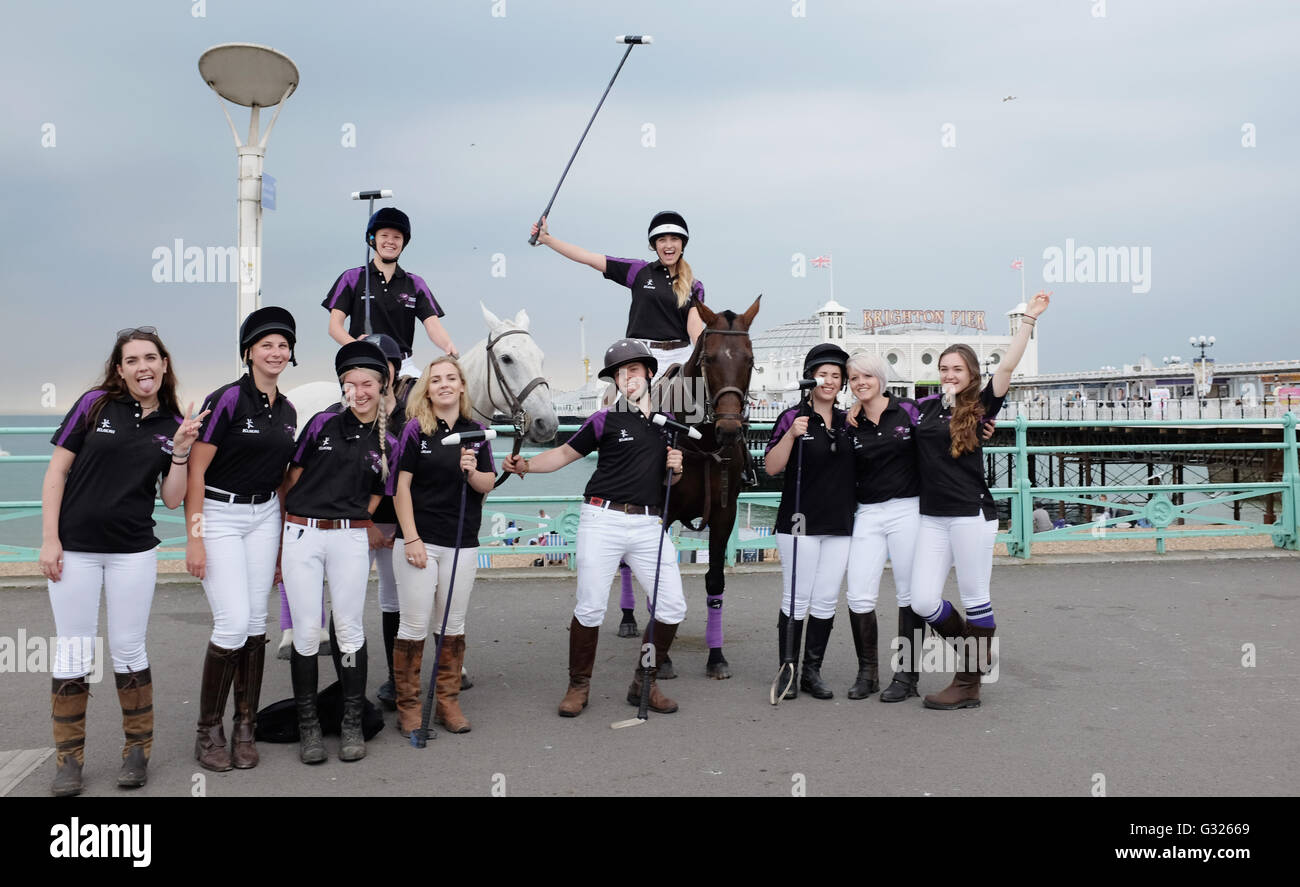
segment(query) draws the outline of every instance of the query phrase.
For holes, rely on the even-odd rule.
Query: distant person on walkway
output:
[[[1032,514],[1033,524],[1033,533],[1040,533],[1050,531],[1053,527],[1053,522],[1047,510],[1041,502],[1035,506]]]

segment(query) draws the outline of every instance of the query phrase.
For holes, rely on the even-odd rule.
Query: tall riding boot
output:
[[[865,613],[857,613],[850,611],[849,619],[858,662],[858,671],[854,685],[847,691],[847,698],[854,700],[866,698],[880,689],[878,657],[878,622],[875,610]]]
[[[563,717],[577,717],[588,704],[591,679],[599,636],[599,626],[589,628],[582,625],[575,616],[571,620],[569,647],[569,682],[567,691],[559,706],[559,714]]]
[[[780,612],[778,622],[779,662],[784,663],[786,655],[787,630],[794,630],[794,635],[792,652],[795,674],[789,688],[781,699],[797,699],[799,687],[798,664],[803,631],[803,620],[791,621],[784,612]]]
[[[396,638],[394,644],[393,656],[396,697],[395,706],[398,714],[397,727],[402,736],[409,736],[412,731],[419,728],[422,717],[422,706],[420,692],[420,679],[425,641]]]
[[[300,749],[300,759],[303,763],[312,764],[324,762],[327,756],[319,720],[317,701],[318,681],[318,669],[316,656],[304,656],[294,649],[291,655],[291,678],[298,718]]]
[[[367,676],[367,644],[363,642],[362,646],[352,654],[341,653],[341,681],[343,704],[339,757],[343,761],[355,761],[364,758],[366,753],[362,724],[365,705],[365,696]]]
[[[210,642],[207,647],[201,683],[199,713],[195,751],[196,758],[203,768],[219,772],[231,769],[232,764],[223,727],[223,719],[240,649],[226,650]]]
[[[833,699],[833,692],[821,679],[820,672],[833,624],[833,617],[825,619],[809,615],[800,689],[817,699]]]
[[[123,761],[118,778],[119,787],[139,787],[145,785],[147,780],[147,765],[152,750],[154,721],[153,706],[153,694],[150,669],[146,667],[142,671],[115,675],[117,690],[122,711],[125,741],[122,754]]]
[[[435,692],[436,704],[434,716],[435,723],[441,724],[451,733],[463,733],[470,732],[471,726],[459,707],[458,699],[461,681],[461,666],[463,662],[465,649],[465,635],[445,636],[436,674],[432,679],[436,681]]]
[[[267,639],[265,634],[248,637],[236,662],[233,687],[235,699],[231,749],[231,761],[234,767],[240,769],[251,769],[259,764],[259,756],[254,740],[255,725],[263,676]]]
[[[678,710],[677,703],[660,692],[657,680],[658,671],[660,666],[666,658],[678,628],[677,624],[666,624],[654,619],[655,666],[649,669],[649,694],[648,705],[651,710],[660,713],[672,713]],[[639,706],[642,692],[642,670],[640,666],[640,657],[638,654],[638,666],[634,672],[634,676],[627,695],[628,704]],[[643,645],[649,641],[649,627],[643,638]]]
[[[899,607],[898,622],[900,669],[894,673],[891,683],[880,695],[880,701],[888,703],[899,702],[918,695],[919,667],[923,651],[922,649],[925,623],[909,606]]]
[[[78,795],[82,789],[82,770],[84,763],[85,717],[89,693],[87,676],[67,679],[53,678],[51,699],[53,735],[56,751],[56,775],[51,787],[52,793],[56,796]]]
[[[388,673],[388,680],[377,689],[377,697],[383,706],[390,711],[396,709],[396,701],[397,697],[394,658],[395,642],[400,622],[400,612],[381,612],[382,629]]]
[[[958,667],[951,684],[942,693],[924,696],[923,704],[927,708],[945,710],[980,707],[981,674],[990,671],[989,655],[995,628],[987,628],[967,624],[965,637],[955,638],[958,643]]]

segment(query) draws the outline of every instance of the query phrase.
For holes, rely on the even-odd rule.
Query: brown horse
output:
[[[759,309],[761,294],[742,315],[729,310],[716,313],[700,304],[699,313],[706,326],[697,339],[694,351],[677,376],[669,379],[658,401],[674,412],[680,420],[697,427],[703,438],[697,441],[682,436],[677,442],[684,456],[682,478],[673,488],[664,528],[679,520],[689,527],[689,521],[699,519],[698,528],[709,527],[709,568],[706,576],[707,608],[706,640],[710,649],[705,673],[712,678],[725,679],[731,676],[723,651],[722,612],[726,547],[738,514],[737,503],[745,457],[744,415],[754,358],[748,331]]]

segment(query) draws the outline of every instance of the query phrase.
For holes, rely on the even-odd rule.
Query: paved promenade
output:
[[[636,641],[617,639],[617,594],[602,632],[590,707],[577,720],[560,719],[554,711],[566,684],[567,628],[573,600],[572,576],[549,571],[479,581],[470,606],[467,663],[477,684],[461,697],[474,731],[457,737],[440,732],[424,751],[411,748],[391,726],[369,743],[367,759],[349,765],[336,760],[337,738],[327,738],[331,759],[315,768],[297,762],[296,746],[261,744],[262,764],[256,770],[206,773],[191,758],[201,659],[210,626],[210,614],[197,582],[159,583],[148,643],[155,681],[156,737],[146,795],[189,795],[198,783],[209,796],[466,794],[551,795],[786,795],[802,787],[810,795],[1089,795],[1103,778],[1107,795],[1300,795],[1300,605],[1300,560],[1291,552],[1237,553],[1230,557],[1146,556],[1125,562],[1083,557],[994,567],[994,601],[1001,647],[999,680],[983,688],[984,707],[960,712],[927,711],[915,700],[893,705],[844,698],[856,666],[843,603],[822,673],[837,691],[832,701],[801,698],[772,708],[766,696],[777,665],[775,619],[780,575],[767,570],[728,577],[726,650],[735,677],[722,683],[704,678],[704,577],[686,576],[689,614],[672,652],[681,678],[663,684],[682,709],[631,729],[612,731],[609,724],[635,712],[623,699],[636,655]],[[48,674],[0,672],[0,752],[51,747]],[[110,678],[92,688],[87,735],[86,794],[114,796],[121,741],[119,708]],[[44,588],[0,588],[0,636],[50,636],[54,626]],[[372,693],[383,678],[378,614],[372,586],[367,613]],[[287,663],[269,657],[262,704],[291,695]],[[45,795],[54,769],[50,758],[10,790],[10,796]],[[882,672],[896,615],[889,573],[882,583]],[[926,673],[922,692],[941,690],[948,677]],[[1244,646],[1253,651],[1254,667],[1243,666]],[[322,658],[322,685],[334,679]]]

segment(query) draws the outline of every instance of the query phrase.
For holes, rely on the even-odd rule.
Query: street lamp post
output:
[[[1199,363],[1199,371],[1194,375],[1198,407],[1198,418],[1201,416],[1202,397],[1208,394],[1210,386],[1207,370],[1206,351],[1215,345],[1215,336],[1189,336],[1189,345],[1200,350]]]

